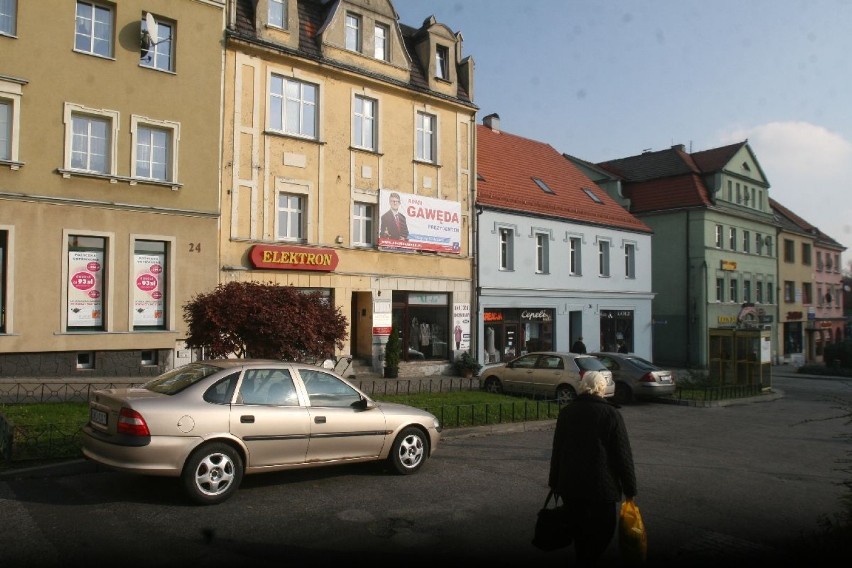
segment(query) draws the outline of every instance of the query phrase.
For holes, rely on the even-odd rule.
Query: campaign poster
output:
[[[459,202],[432,198],[388,190],[381,190],[379,208],[380,218],[377,243],[380,248],[396,250],[427,251],[461,254],[461,206]]]
[[[103,251],[69,251],[68,274],[69,280],[68,284],[67,323],[68,327],[101,327],[103,323]]]
[[[453,332],[452,334],[453,344],[456,351],[466,351],[470,349],[471,328],[470,307],[470,303],[453,303]]]
[[[164,266],[165,254],[148,253],[134,255],[133,309],[133,326],[161,326],[165,325],[164,305],[165,301],[164,278]]]

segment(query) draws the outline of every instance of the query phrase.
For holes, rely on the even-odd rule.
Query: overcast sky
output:
[[[500,116],[502,130],[550,144],[557,150],[595,163],[683,144],[692,153],[747,139],[770,183],[770,196],[850,249],[842,254],[847,267],[852,253],[852,0],[393,0],[401,22],[417,28],[430,15],[464,37],[463,54],[475,61],[475,103],[479,106],[478,119],[495,112]]]

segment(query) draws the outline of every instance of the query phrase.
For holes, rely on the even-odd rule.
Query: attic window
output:
[[[542,180],[538,178],[534,177],[530,178],[545,192],[551,194],[555,194],[549,186]]]
[[[445,46],[438,45],[436,47],[435,76],[440,79],[449,80],[449,49]]]
[[[485,179],[478,171],[477,174],[477,181],[485,181]]]
[[[745,171],[750,171],[750,168],[747,162],[743,162],[742,167]]]
[[[585,193],[595,202],[599,204],[603,204],[603,202],[591,189],[587,188],[582,188]]]

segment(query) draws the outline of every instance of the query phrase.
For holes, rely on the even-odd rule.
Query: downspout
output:
[[[686,237],[685,241],[686,253],[686,284],[685,289],[687,314],[686,336],[687,340],[686,345],[687,350],[686,357],[686,364],[687,368],[691,368],[692,358],[692,320],[694,319],[695,307],[690,305],[691,282],[690,251],[690,209],[686,210]]]
[[[470,321],[470,353],[479,361],[483,360],[479,352],[479,327],[480,323],[479,312],[479,251],[479,238],[478,234],[479,220],[482,210],[477,201],[477,181],[478,177],[477,162],[477,134],[475,114],[472,118],[472,151],[471,200],[470,205],[474,213],[471,217],[471,224],[474,252],[472,263],[472,275]]]

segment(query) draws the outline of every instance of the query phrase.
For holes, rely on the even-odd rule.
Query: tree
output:
[[[184,318],[188,326],[187,346],[191,348],[203,348],[208,359],[235,356],[239,358],[270,358],[284,360],[317,360],[333,355],[335,348],[340,349],[347,334],[347,320],[336,307],[318,293],[304,293],[291,286],[279,286],[272,283],[242,282],[229,282],[218,286],[210,293],[199,293],[183,306]]]

